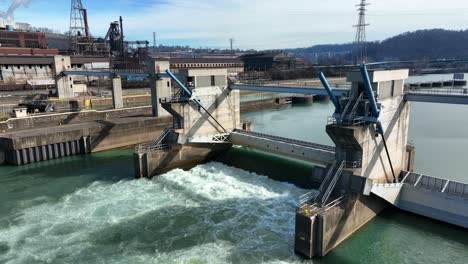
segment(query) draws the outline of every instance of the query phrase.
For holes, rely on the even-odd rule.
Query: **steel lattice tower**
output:
[[[365,63],[367,60],[366,34],[366,27],[370,25],[366,23],[366,16],[367,6],[370,5],[367,1],[368,0],[361,0],[360,4],[356,5],[359,16],[359,20],[357,25],[353,26],[358,30],[356,30],[355,45],[355,62],[356,64],[361,63]]]
[[[87,42],[86,40],[90,38],[86,9],[83,8],[82,0],[72,0],[71,3],[70,26],[69,32],[70,44],[70,49],[75,52],[79,53],[82,51],[82,47],[79,46],[84,39],[85,44]]]

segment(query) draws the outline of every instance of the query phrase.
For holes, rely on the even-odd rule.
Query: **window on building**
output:
[[[211,86],[215,86],[216,84],[215,80],[215,76],[211,76]]]

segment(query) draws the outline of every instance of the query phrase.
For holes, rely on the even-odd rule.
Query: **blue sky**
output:
[[[228,47],[228,38],[234,38],[236,47],[262,49],[303,47],[318,44],[351,42],[354,38],[354,28],[351,26],[357,22],[357,14],[355,6],[360,0],[147,0],[82,0],[88,10],[91,32],[97,37],[105,34],[110,22],[118,19],[119,15],[123,15],[127,39],[152,39],[152,32],[157,31],[159,43],[170,44],[189,45],[195,47]],[[432,28],[468,29],[468,0],[370,0],[368,15],[368,21],[371,25],[367,34],[369,40],[380,40],[407,31]],[[28,7],[21,6],[15,14],[16,21],[27,22],[37,26],[44,26],[65,31],[69,28],[70,0],[32,0]],[[0,10],[6,10],[12,1],[0,0]]]

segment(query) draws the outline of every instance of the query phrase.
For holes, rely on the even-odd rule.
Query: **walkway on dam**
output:
[[[463,227],[468,229],[468,212],[465,207],[468,201],[468,184],[420,174],[407,172],[402,172],[403,179],[400,183],[390,184],[374,184],[372,192],[392,203],[397,207],[403,210],[421,215]]]
[[[242,130],[235,130],[230,134],[229,141],[234,144],[267,152],[298,159],[322,165],[327,165],[331,163],[335,160],[335,149],[334,147],[297,140],[254,132],[250,132]]]
[[[468,105],[468,88],[447,88],[449,89],[444,88],[440,89],[435,88],[433,89],[423,89],[405,90],[405,101],[417,102],[436,103],[453,104]]]

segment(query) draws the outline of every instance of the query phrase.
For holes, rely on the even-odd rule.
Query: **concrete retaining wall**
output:
[[[67,156],[108,150],[123,147],[131,146],[154,140],[155,138],[159,137],[164,129],[171,124],[172,118],[122,118],[109,121],[102,121],[74,124],[60,127],[42,128],[0,135],[0,148],[5,154],[5,161],[8,163],[18,165],[46,160],[55,159]]]
[[[87,142],[87,138],[83,138],[78,140],[63,142],[52,144],[34,147],[15,150],[6,152],[5,158],[5,162],[15,165],[21,165],[43,161],[61,158],[63,157],[89,153],[89,143]]]
[[[151,113],[151,106],[146,107],[140,107],[124,109],[103,111],[85,111],[69,113],[52,114],[33,116],[25,118],[13,118],[6,121],[0,122],[0,133],[5,133],[38,128],[80,123],[101,120],[107,120],[115,118],[134,116],[149,116]]]

